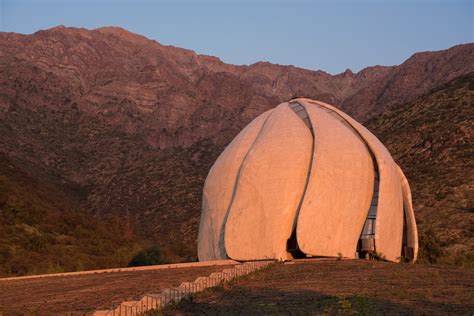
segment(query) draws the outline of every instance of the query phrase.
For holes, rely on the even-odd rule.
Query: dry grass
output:
[[[213,315],[229,315],[292,314],[296,315],[319,314],[361,314],[365,315],[382,314],[455,314],[459,315],[470,314],[474,311],[473,289],[474,285],[474,273],[470,270],[419,264],[398,264],[369,261],[348,261],[340,260],[289,265],[279,264],[269,270],[256,273],[234,283],[215,290],[200,293],[178,304],[170,306],[153,314],[176,315],[200,314]]]

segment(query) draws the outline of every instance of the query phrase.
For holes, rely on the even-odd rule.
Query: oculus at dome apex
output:
[[[198,255],[200,261],[225,259],[229,258],[240,261],[269,259],[288,260],[293,258],[319,256],[356,258],[376,255],[389,261],[399,261],[402,257],[415,262],[418,251],[418,238],[409,185],[403,173],[383,144],[362,125],[343,112],[328,104],[303,98],[299,98],[281,104],[257,117],[239,133],[221,154],[212,167],[204,185],[202,211],[198,239]]]

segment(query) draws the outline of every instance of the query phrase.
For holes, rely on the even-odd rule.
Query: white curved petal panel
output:
[[[415,262],[417,258],[418,252],[418,238],[417,227],[412,203],[412,199],[410,187],[408,182],[403,172],[399,166],[398,169],[401,179],[402,190],[405,215],[406,223],[406,229],[407,247],[411,247],[413,250],[413,257],[412,261]]]
[[[387,260],[396,262],[400,261],[402,243],[403,225],[403,202],[401,181],[397,166],[390,154],[383,144],[369,131],[362,125],[343,112],[328,104],[318,101],[306,100],[310,103],[318,104],[336,112],[344,118],[360,135],[366,142],[376,159],[380,177],[379,194],[376,225],[375,232],[375,240],[376,250],[378,254]],[[297,101],[306,102],[302,99]]]
[[[298,100],[306,109],[311,120],[314,132],[315,142],[311,175],[297,221],[297,240],[300,250],[308,255],[319,256],[342,256],[351,258],[355,257],[358,241],[369,209],[373,191],[374,181],[374,168],[372,159],[366,145],[356,132],[335,112],[303,100]]]
[[[206,179],[203,192],[203,201],[200,225],[198,237],[198,256],[200,261],[226,259],[227,257],[224,245],[224,224],[234,189],[237,174],[244,158],[268,117],[273,109],[262,114],[245,127],[227,147],[221,154],[212,167]]]
[[[310,131],[303,121],[289,108],[288,103],[284,103],[275,108],[269,117],[244,161],[237,182],[237,188],[225,228],[225,246],[229,257],[236,260],[277,259],[287,259],[286,242],[290,235],[296,211],[305,185],[311,151],[312,137]]]

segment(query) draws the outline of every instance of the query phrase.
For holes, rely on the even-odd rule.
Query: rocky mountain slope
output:
[[[334,76],[321,71],[314,71],[262,62],[247,66],[228,65],[213,57],[200,55],[188,50],[163,45],[119,28],[84,29],[58,27],[30,35],[0,33],[0,151],[14,166],[41,185],[50,186],[73,202],[75,208],[99,221],[117,217],[127,222],[126,232],[139,243],[143,241],[159,243],[169,261],[195,260],[195,241],[200,210],[202,184],[211,165],[225,145],[253,118],[270,107],[295,96],[306,96],[335,104],[362,121],[386,112],[392,111],[456,77],[474,71],[474,44],[459,45],[444,51],[417,53],[399,66],[367,68],[355,74],[350,71]],[[375,133],[383,133],[384,125],[378,125]]]
[[[474,113],[474,73],[470,73],[435,89],[431,92],[413,102],[402,105],[376,118],[369,120],[366,124],[385,144],[404,171],[410,182],[423,251],[424,258],[447,263],[460,263],[473,266],[474,262],[474,133],[473,123]]]

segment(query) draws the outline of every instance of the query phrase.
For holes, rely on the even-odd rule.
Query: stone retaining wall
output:
[[[102,273],[124,272],[135,271],[158,270],[167,269],[203,267],[209,266],[230,265],[239,264],[239,262],[232,260],[214,260],[216,261],[194,262],[154,265],[122,268],[115,268],[95,270],[78,271],[74,272],[57,273],[36,275],[20,276],[12,277],[0,278],[0,282],[4,281],[21,280],[54,277],[75,276]]]
[[[229,269],[225,269],[220,272],[212,272],[209,276],[199,277],[193,282],[183,282],[180,286],[167,288],[160,293],[156,294],[145,294],[141,299],[134,301],[124,301],[114,309],[106,310],[98,310],[93,313],[94,316],[127,316],[138,315],[149,310],[161,308],[172,302],[177,302],[186,297],[194,293],[200,292],[208,288],[217,286],[223,282],[227,282],[233,279],[263,268],[273,263],[275,261],[256,261],[252,262],[246,262]]]

